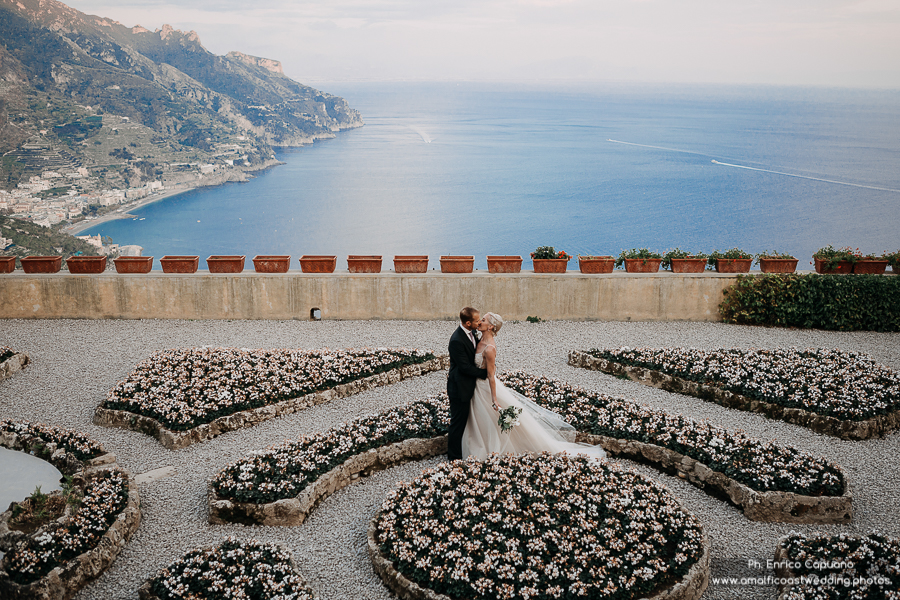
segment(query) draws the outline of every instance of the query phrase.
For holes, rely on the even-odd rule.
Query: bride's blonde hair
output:
[[[484,315],[484,316],[492,326],[492,330],[495,336],[498,335],[501,328],[503,324],[503,320],[501,316],[495,313],[489,312]]]

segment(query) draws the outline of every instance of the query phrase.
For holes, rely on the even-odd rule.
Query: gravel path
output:
[[[205,482],[227,463],[273,444],[444,390],[445,372],[439,372],[310,409],[179,451],[167,451],[153,438],[134,432],[92,426],[91,415],[108,391],[141,360],[157,349],[192,346],[337,348],[372,346],[408,346],[444,352],[455,322],[145,321],[10,321],[0,321],[0,343],[30,354],[33,364],[0,385],[0,417],[37,421],[86,432],[117,454],[119,463],[137,474],[168,465],[176,468],[175,476],[141,485],[143,521],[136,535],[107,572],[76,596],[76,600],[136,599],[136,590],[146,578],[191,548],[217,543],[227,535],[277,542],[293,552],[300,570],[323,600],[391,598],[371,568],[365,550],[365,528],[388,490],[399,481],[414,478],[423,467],[439,462],[440,458],[401,466],[364,479],[326,499],[303,526],[289,528],[210,526],[206,521]],[[567,351],[598,346],[797,347],[818,346],[865,352],[900,372],[900,334],[800,331],[682,322],[551,322],[538,324],[508,323],[498,339],[500,368],[525,370],[715,423],[763,439],[773,439],[831,459],[845,470],[851,485],[856,513],[852,525],[811,527],[751,522],[734,508],[681,481],[640,465],[634,468],[661,481],[704,523],[711,543],[714,576],[736,575],[749,558],[764,562],[773,556],[776,539],[792,530],[867,533],[874,529],[900,538],[900,513],[895,505],[900,492],[895,460],[900,451],[900,433],[878,440],[851,443],[815,434],[805,429],[566,365]],[[732,587],[712,584],[703,598],[773,598],[774,586]]]

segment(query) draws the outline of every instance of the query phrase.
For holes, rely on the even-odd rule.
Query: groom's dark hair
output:
[[[473,321],[473,318],[476,312],[478,312],[477,309],[470,307],[464,307],[460,312],[460,320],[462,323],[469,322]]]

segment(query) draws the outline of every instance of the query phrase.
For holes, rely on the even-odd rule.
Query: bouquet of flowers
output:
[[[514,427],[519,424],[518,418],[523,409],[515,406],[510,406],[503,409],[499,412],[498,426],[501,428],[501,433],[507,433]]]

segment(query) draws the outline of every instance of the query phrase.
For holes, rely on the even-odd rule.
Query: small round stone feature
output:
[[[369,550],[376,572],[400,598],[540,599],[587,597],[698,599],[708,584],[708,544],[700,521],[685,511],[664,487],[626,468],[585,458],[545,454],[490,456],[484,461],[455,461],[425,470],[417,480],[403,484],[389,495],[369,528]]]

